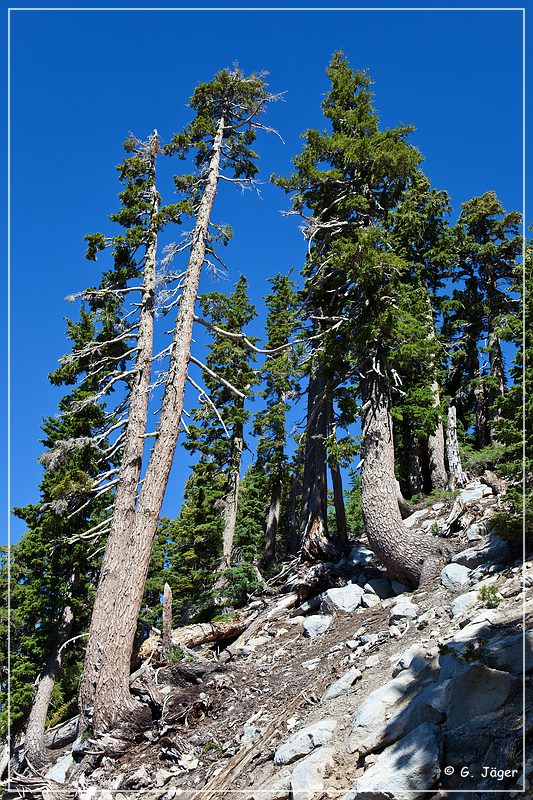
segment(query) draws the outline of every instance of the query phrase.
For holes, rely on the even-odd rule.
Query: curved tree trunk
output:
[[[39,679],[28,721],[25,734],[25,750],[30,764],[37,769],[43,768],[48,759],[47,750],[44,743],[45,725],[52,694],[61,665],[61,659],[62,647],[68,639],[73,625],[74,617],[71,607],[69,606],[64,609],[58,629],[59,635],[49,655],[43,672]]]
[[[425,560],[430,559],[435,555],[435,546],[430,537],[410,530],[403,525],[398,503],[397,486],[394,469],[394,449],[390,398],[385,379],[372,369],[362,381],[363,409],[363,458],[361,478],[361,497],[363,517],[370,547],[387,569],[399,579],[413,586],[418,586]]]
[[[326,441],[328,430],[328,418],[325,380],[322,367],[318,365],[309,380],[308,395],[308,408],[306,433],[301,524],[300,525],[302,549],[302,556],[304,560],[313,562],[333,559],[336,555],[336,550],[329,538],[327,524],[327,462]]]
[[[138,727],[149,722],[150,712],[134,700],[129,691],[130,661],[153,543],[157,530],[160,512],[177,442],[187,375],[198,285],[205,256],[208,228],[219,176],[220,158],[224,129],[224,116],[219,121],[203,195],[199,206],[171,349],[169,368],[162,402],[157,435],[147,468],[134,517],[129,524],[126,519],[109,538],[93,611],[84,671],[80,691],[80,709],[86,721],[90,720],[92,706],[92,725],[96,733],[104,732],[120,724],[125,726],[124,735],[129,735],[128,726]]]
[[[457,435],[457,418],[455,406],[451,405],[448,410],[448,421],[446,433],[446,446],[449,474],[449,482],[448,486],[451,491],[464,487],[467,483],[467,477],[462,468],[461,460]]]

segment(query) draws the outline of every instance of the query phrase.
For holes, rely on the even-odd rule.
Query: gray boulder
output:
[[[518,675],[533,672],[533,628],[524,632],[521,631],[490,642],[485,649],[485,662],[491,667]]]
[[[358,707],[349,734],[347,744],[348,752],[353,753],[357,751],[364,755],[378,748],[384,739],[386,722],[396,708],[400,709],[402,702],[408,698],[412,701],[412,690],[419,685],[421,673],[427,668],[427,662],[421,658],[414,658],[408,668],[402,671],[398,676],[369,694]]]
[[[481,717],[497,710],[503,705],[515,689],[519,681],[517,677],[501,671],[492,669],[478,663],[471,663],[449,682],[446,705],[447,711],[446,729],[450,730],[470,721],[477,716]]]
[[[482,540],[486,536],[488,532],[486,524],[482,522],[473,524],[466,529],[465,533],[466,537],[469,542],[478,542]]]
[[[441,749],[440,732],[436,725],[427,723],[419,726],[406,736],[380,754],[373,765],[356,781],[343,800],[374,800],[388,795],[396,800],[412,800],[425,796],[425,792],[434,786],[440,775],[440,767],[439,762]]]
[[[375,594],[370,593],[366,593],[362,595],[361,601],[361,605],[365,608],[371,608],[377,606],[381,602],[379,597]]]
[[[277,749],[274,756],[274,763],[278,766],[289,764],[301,757],[308,754],[317,747],[327,744],[330,740],[337,725],[337,721],[331,718],[322,720],[307,726],[291,736],[288,740]]]
[[[414,659],[417,658],[425,659],[426,651],[424,647],[418,643],[414,643],[398,657],[393,669],[393,677],[394,677],[404,670],[409,668]]]
[[[459,493],[458,498],[465,503],[469,503],[475,501],[480,500],[485,497],[492,495],[493,493],[492,489],[487,485],[475,482],[477,483],[470,485]]]
[[[363,675],[357,668],[353,667],[349,670],[332,684],[327,689],[323,696],[322,700],[330,700],[348,692],[356,681]]]
[[[317,615],[313,615],[306,618],[303,624],[303,635],[309,638],[314,638],[325,632],[331,624],[333,617],[331,616]]]
[[[476,606],[479,602],[478,591],[471,591],[460,595],[455,598],[450,607],[450,611],[452,618],[464,615],[465,614]]]
[[[325,787],[324,783],[324,779],[332,773],[334,766],[333,757],[335,751],[331,748],[323,748],[313,753],[299,763],[292,771],[291,780],[292,800],[313,800],[316,794],[322,794]]]
[[[473,569],[485,564],[499,564],[504,563],[510,558],[510,550],[508,544],[498,537],[493,535],[485,544],[478,546],[466,549],[455,555],[452,560],[455,563]]]
[[[58,761],[53,766],[49,768],[45,775],[45,778],[60,784],[64,784],[66,781],[66,777],[69,770],[75,763],[71,753],[69,753],[58,759]]]
[[[440,575],[442,584],[447,588],[457,592],[469,583],[470,569],[463,565],[452,563],[445,566]]]
[[[400,621],[408,619],[416,619],[419,614],[419,607],[407,598],[401,598],[395,602],[389,613],[389,624],[392,625]]]
[[[360,606],[364,592],[362,588],[355,584],[349,584],[344,587],[328,589],[322,596],[321,611],[328,614],[341,613],[352,613],[356,608]]]
[[[289,796],[291,788],[291,768],[285,768],[280,770],[277,774],[255,789],[251,796],[252,800],[286,800]]]

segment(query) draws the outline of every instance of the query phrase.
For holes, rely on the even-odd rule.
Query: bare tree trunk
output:
[[[346,551],[349,546],[345,508],[341,471],[337,458],[332,455],[329,459],[330,472],[333,492],[338,544],[341,551]],[[333,401],[330,397],[328,404],[330,436],[336,437],[336,426],[334,416]]]
[[[429,467],[431,486],[432,489],[445,489],[448,483],[448,479],[445,462],[445,451],[444,428],[442,422],[439,421],[434,432],[429,435],[428,440],[428,445]],[[431,301],[428,291],[427,298],[429,325],[429,339],[433,341],[436,339],[435,326]],[[431,385],[431,390],[433,398],[433,406],[437,408],[440,404],[440,391],[438,382],[435,377]],[[434,371],[434,364],[432,368]]]
[[[231,449],[231,458],[228,479],[228,490],[225,497],[226,503],[224,515],[223,546],[223,559],[221,567],[225,568],[229,566],[231,562],[232,551],[237,515],[241,464],[244,445],[244,439],[243,426],[241,422],[237,422],[234,426],[232,434]],[[244,403],[241,399],[237,399],[236,404],[242,407]]]
[[[271,491],[271,499],[266,521],[265,544],[262,562],[265,567],[270,567],[275,562],[276,556],[276,542],[279,523],[281,504],[282,480],[280,476],[276,476],[273,480]]]
[[[425,561],[434,557],[435,549],[431,537],[409,530],[403,525],[398,504],[397,487],[394,469],[394,449],[390,398],[385,379],[372,369],[362,381],[363,409],[363,458],[361,480],[361,497],[363,517],[370,547],[388,570],[401,580],[415,586],[419,583]]]
[[[172,647],[172,600],[173,600],[171,587],[166,581],[164,585],[163,602],[162,638],[162,650],[165,655],[169,653]]]
[[[302,484],[301,469],[304,458],[304,451],[300,443],[296,452],[294,464],[294,474],[289,495],[289,534],[288,549],[290,554],[295,555],[298,553],[300,542],[300,534],[299,529],[302,491]]]
[[[205,181],[205,187],[198,211],[171,349],[169,368],[162,402],[157,435],[147,468],[134,517],[127,516],[110,536],[94,605],[84,671],[80,692],[80,705],[83,716],[87,721],[93,708],[92,728],[98,733],[111,729],[119,723],[125,725],[124,736],[129,734],[128,725],[139,726],[149,722],[149,711],[134,700],[129,691],[130,661],[147,572],[161,508],[177,442],[190,354],[195,306],[200,276],[205,257],[207,233],[219,176],[220,158],[224,129],[224,117],[220,117],[214,141],[212,155]]]
[[[58,631],[59,635],[49,655],[43,672],[38,681],[36,693],[34,697],[25,734],[25,748],[28,759],[32,766],[38,769],[44,766],[48,759],[47,751],[44,744],[45,724],[53,691],[60,668],[62,647],[69,638],[73,623],[74,617],[71,607],[67,606],[63,612]]]
[[[446,445],[449,473],[449,489],[453,490],[464,487],[467,482],[467,477],[463,471],[462,467],[457,435],[457,427],[456,410],[455,406],[451,405],[448,410],[448,421],[446,433]]]
[[[306,431],[301,526],[302,557],[309,562],[330,560],[336,556],[336,550],[329,538],[327,524],[327,461],[326,444],[328,421],[326,391],[325,381],[322,367],[318,365],[310,378],[308,390],[308,409]]]

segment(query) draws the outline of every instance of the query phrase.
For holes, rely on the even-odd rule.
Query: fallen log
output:
[[[80,728],[80,722],[79,715],[77,716],[46,730],[44,737],[44,746],[48,749],[59,749],[75,741],[78,736]]]
[[[263,626],[263,625],[276,619],[299,602],[299,596],[296,592],[291,594],[285,595],[277,602],[257,616],[248,626],[238,638],[223,651],[220,656],[220,660],[224,661],[233,655],[247,643]]]
[[[257,611],[248,616],[236,615],[228,620],[214,622],[193,624],[172,630],[171,637],[171,646],[177,648],[184,647],[189,648],[204,644],[215,642],[223,642],[238,637],[250,624],[257,617]],[[159,653],[161,649],[161,636],[149,636],[142,644],[139,650],[140,659],[146,659]]]

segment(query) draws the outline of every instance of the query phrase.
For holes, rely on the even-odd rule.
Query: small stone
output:
[[[328,616],[320,615],[313,615],[306,618],[303,627],[303,634],[308,638],[314,638],[325,632],[331,624],[333,617],[329,615]]]
[[[483,537],[487,535],[487,526],[483,523],[477,523],[468,527],[465,532],[466,537],[469,542],[474,542],[481,541]]]
[[[349,566],[353,567],[357,565],[364,566],[372,561],[374,557],[374,553],[366,547],[360,545],[356,545],[351,550],[347,559]]]
[[[485,544],[467,549],[458,553],[453,557],[452,561],[457,564],[463,565],[472,569],[486,565],[490,568],[490,565],[502,564],[508,560],[510,556],[510,550],[508,544],[504,541],[495,536],[491,536]]]
[[[312,670],[314,669],[319,665],[320,661],[320,657],[316,657],[314,658],[301,663],[302,667],[308,670]]]
[[[59,758],[53,766],[49,768],[45,775],[45,778],[60,784],[65,784],[67,774],[71,766],[75,763],[70,753]]]
[[[393,625],[398,622],[405,619],[416,619],[419,614],[419,610],[418,606],[406,598],[401,598],[394,604],[389,613],[389,624]]]
[[[155,783],[157,787],[161,787],[171,779],[173,774],[164,769],[158,769],[155,774]]]
[[[442,510],[445,506],[446,505],[442,502],[439,502],[434,504],[433,503],[432,508],[433,510],[438,511]]]
[[[380,661],[380,657],[376,654],[372,654],[374,655],[371,655],[365,660],[364,665],[367,668],[372,668],[379,665]]]
[[[291,736],[288,740],[277,749],[274,756],[274,763],[278,766],[289,764],[301,757],[308,754],[317,747],[327,744],[330,740],[337,725],[336,719],[325,719],[307,726]]]
[[[457,497],[465,503],[469,503],[483,498],[492,495],[493,491],[489,486],[475,482],[469,485],[469,487],[461,491]]]
[[[361,678],[362,674],[357,668],[354,667],[349,670],[332,684],[329,687],[324,694],[322,699],[325,701],[335,698],[348,692],[356,681]]]
[[[401,638],[402,634],[402,632],[398,626],[394,625],[390,625],[389,630],[389,634],[391,638],[397,638],[397,639]]]
[[[369,594],[363,594],[361,600],[361,605],[365,608],[371,608],[377,606],[380,602],[380,598],[376,594],[372,594],[368,593]]]

